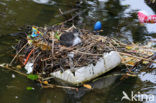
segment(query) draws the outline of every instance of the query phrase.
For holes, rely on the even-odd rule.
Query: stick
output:
[[[54,50],[54,46],[55,42],[54,39],[55,41],[54,36],[54,32],[51,33],[52,37],[52,56],[53,58]]]
[[[47,84],[49,85],[45,86],[42,85],[43,88],[54,88],[54,87],[66,89],[72,89],[77,91],[79,89],[74,87],[64,86],[59,85]]]
[[[54,16],[57,17],[71,13],[79,9],[72,9],[64,12],[63,13],[59,7],[59,11],[61,14]]]
[[[68,22],[73,20],[74,19],[78,16],[80,15],[88,9],[86,9],[82,11],[81,12],[76,14],[76,15],[69,19],[61,23],[58,24],[64,24]]]
[[[101,77],[98,78],[92,81],[92,82],[96,82],[95,81],[103,78],[107,78],[117,76],[122,76],[127,75],[133,77],[137,77],[137,75],[135,75],[127,73],[122,73],[118,74],[111,74]]]
[[[41,61],[46,61],[52,59],[54,57],[48,57],[50,58],[41,59]]]
[[[130,54],[121,52],[119,52],[120,54],[133,57],[140,59],[142,59],[146,61],[149,61],[153,63],[156,63],[156,61],[153,61],[153,60],[141,57],[134,56]]]
[[[21,72],[16,70],[16,68],[12,66],[9,66],[9,64],[0,64],[0,67],[10,70],[19,74],[23,76],[27,77],[27,74]],[[45,86],[42,85],[43,88],[54,88],[54,87],[66,89],[72,89],[77,91],[78,89],[78,88],[66,86],[56,85],[52,84],[48,84]],[[41,83],[41,84],[45,84],[39,80],[35,80]],[[41,80],[43,78],[38,75]]]
[[[59,11],[61,14],[62,16],[64,14],[60,8],[59,7]]]
[[[21,51],[27,46],[28,42],[18,51],[18,52],[14,57],[10,63],[9,65],[13,65],[12,64]]]
[[[35,63],[37,59],[41,53],[42,52],[39,52],[34,60],[34,64]]]
[[[77,52],[83,54],[96,56],[103,56],[103,54],[95,54],[83,52],[76,50],[72,50],[77,53]]]
[[[15,67],[9,66],[11,64],[0,64],[0,67],[10,70],[19,74],[27,77],[27,75],[26,74],[19,71],[17,71]]]

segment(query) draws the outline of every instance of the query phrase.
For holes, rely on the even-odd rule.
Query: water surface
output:
[[[0,3],[0,58],[1,56],[0,63],[9,63],[12,58],[12,51],[11,46],[17,42],[17,37],[15,33],[19,32],[18,28],[27,25],[39,25],[37,26],[51,25],[62,22],[83,11],[84,9],[84,12],[74,19],[74,21],[69,22],[70,25],[74,24],[80,28],[85,28],[93,31],[93,26],[96,21],[99,20],[101,21],[103,25],[102,29],[104,30],[101,35],[109,36],[113,36],[125,42],[135,42],[144,43],[147,37],[151,38],[156,33],[155,24],[147,24],[143,26],[139,24],[136,15],[138,10],[146,10],[150,15],[155,13],[151,7],[146,4],[144,0],[88,0],[90,1],[84,0],[78,2],[71,0],[7,0],[1,0]],[[112,76],[109,74],[121,74],[120,70],[124,71],[127,67],[119,67],[114,70],[101,77],[101,78],[90,83],[94,89],[92,90],[88,90],[84,88],[80,88],[79,93],[71,90],[65,90],[57,88],[51,89],[43,89],[36,83],[20,75],[10,71],[4,69],[0,69],[0,83],[1,81],[0,90],[0,97],[1,103],[61,103],[129,103],[129,101],[121,101],[122,96],[123,96],[122,92],[125,91],[129,96],[133,90],[136,93],[140,92],[147,94],[153,94],[155,97],[155,102],[148,102],[144,101],[144,103],[155,103],[156,101],[156,72],[153,68],[150,73],[143,72],[139,73],[139,77],[130,77],[122,81],[120,75],[116,76]],[[63,12],[68,10],[77,9],[77,10],[71,13],[65,15],[65,17],[59,16],[59,10],[60,8]],[[31,86],[36,89],[33,91],[27,91],[25,87]],[[138,68],[138,72],[143,68]],[[11,77],[15,74],[15,78]]]

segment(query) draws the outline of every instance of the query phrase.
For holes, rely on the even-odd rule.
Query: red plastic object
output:
[[[26,65],[29,59],[29,58],[35,49],[32,49],[30,53],[28,55],[24,63],[24,65]]]
[[[138,11],[138,18],[140,23],[156,23],[156,15],[149,15],[149,16],[143,11]]]

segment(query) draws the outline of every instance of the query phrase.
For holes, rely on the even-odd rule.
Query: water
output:
[[[154,39],[156,31],[155,24],[148,24],[143,26],[138,23],[137,16],[136,14],[137,10],[146,10],[149,14],[153,14],[156,12],[151,8],[142,0],[92,0],[88,1],[84,0],[78,3],[74,2],[71,0],[61,0],[57,1],[51,0],[1,0],[0,3],[0,63],[9,63],[12,57],[11,52],[11,46],[15,44],[18,39],[14,33],[19,32],[18,28],[25,25],[33,25],[44,26],[45,24],[50,25],[65,21],[66,19],[83,11],[76,19],[68,24],[74,24],[81,28],[85,28],[93,31],[93,26],[96,21],[99,20],[101,21],[103,25],[102,29],[105,30],[100,34],[109,36],[113,36],[125,42],[138,42],[143,43],[147,37]],[[43,89],[38,86],[38,84],[20,75],[10,71],[4,69],[0,69],[0,102],[3,103],[66,103],[129,103],[129,101],[121,101],[123,94],[122,92],[124,91],[130,96],[132,90],[136,93],[140,92],[146,94],[153,94],[155,97],[155,102],[144,101],[144,103],[155,103],[156,101],[156,74],[155,70],[150,70],[153,71],[148,73],[144,72],[140,72],[139,77],[129,77],[128,79],[122,80],[120,75],[116,76],[112,76],[109,74],[119,74],[121,69],[123,70],[127,69],[123,67],[121,68],[116,68],[115,70],[108,73],[99,79],[95,81],[90,83],[94,89],[92,90],[88,90],[84,88],[80,88],[79,93],[71,90],[65,90],[57,88],[51,89]],[[59,16],[59,8],[63,11],[74,9],[79,9],[70,14],[66,14],[66,17]],[[36,89],[33,91],[27,91],[25,87],[31,86]],[[15,74],[15,78],[11,77]],[[140,71],[140,67],[138,71]]]

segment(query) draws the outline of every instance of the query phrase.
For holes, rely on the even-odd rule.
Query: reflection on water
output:
[[[143,81],[148,81],[152,83],[156,84],[156,71],[155,70],[151,73],[149,73],[143,72],[139,74],[139,78]]]
[[[18,27],[20,27],[24,25],[38,25],[42,26],[46,24],[52,25],[53,24],[60,23],[58,22],[62,21],[63,17],[55,18],[55,15],[59,14],[57,5],[50,6],[48,5],[40,5],[32,1],[28,0],[18,0],[20,1],[13,0],[9,1],[3,0],[0,4],[0,24],[1,22],[0,29],[0,35],[5,35],[10,33],[14,33],[17,32]],[[64,10],[68,9],[71,9],[70,4],[67,6],[63,6],[60,8]],[[41,0],[43,1],[45,0]],[[42,3],[41,1],[40,3]]]
[[[15,43],[17,38],[9,35],[8,34],[19,32],[18,29],[21,26],[29,24],[30,25],[37,25],[42,26],[46,24],[50,25],[61,22],[65,20],[70,18],[78,13],[82,12],[83,10],[87,10],[78,16],[75,20],[70,22],[69,24],[75,23],[78,27],[82,28],[86,28],[93,31],[93,26],[96,21],[99,20],[103,23],[102,28],[104,30],[101,35],[113,36],[123,41],[128,42],[142,42],[147,37],[146,35],[150,33],[155,33],[155,24],[147,24],[143,26],[140,25],[137,19],[137,10],[146,10],[150,14],[154,14],[153,10],[142,0],[83,0],[79,2],[68,0],[64,1],[62,0],[56,1],[58,0],[1,0],[0,3],[0,51],[1,63],[5,62],[9,62],[11,59],[11,47],[9,47]],[[146,93],[151,93],[155,95],[156,91],[155,70],[150,73],[141,72],[138,78],[129,78],[124,80],[120,80],[121,76],[105,76],[95,81],[90,83],[94,89],[92,90],[88,90],[85,88],[80,88],[78,92],[70,90],[55,89],[42,89],[35,83],[25,78],[15,74],[15,78],[12,78],[12,72],[1,69],[0,72],[0,83],[1,81],[0,90],[0,99],[2,103],[9,103],[7,102],[16,103],[72,103],[117,103],[121,103],[122,91],[129,93],[132,91]],[[59,15],[59,8],[64,12],[76,8],[80,8],[72,13],[65,14],[65,17],[59,16],[58,17],[55,15]],[[33,91],[27,91],[25,88],[30,85],[36,89]],[[115,74],[116,70],[106,75]],[[148,35],[151,40],[155,39]],[[124,67],[121,69],[125,69]],[[124,102],[127,103],[127,101]]]
[[[35,2],[41,4],[53,5],[57,2],[55,2],[51,0],[32,0]]]
[[[153,10],[146,4],[144,0],[120,0],[122,1],[121,4],[122,5],[128,5],[128,10],[127,8],[124,12],[125,16],[129,16],[129,12],[131,12],[141,10],[145,11],[150,15],[154,15],[155,14]],[[145,26],[149,34],[150,33],[156,33],[156,28],[155,30],[156,24],[146,24],[143,26]]]

